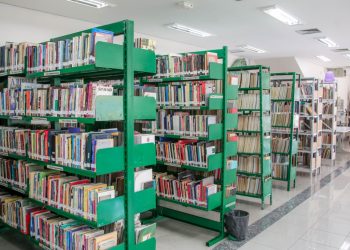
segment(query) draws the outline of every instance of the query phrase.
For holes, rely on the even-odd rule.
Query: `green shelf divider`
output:
[[[133,214],[145,212],[152,209],[156,207],[156,193],[154,188],[150,188],[140,191],[134,193],[133,200],[134,207]]]
[[[153,143],[147,143],[143,144],[140,144],[134,145],[134,152],[133,167],[136,168],[145,166],[154,165],[156,164],[156,151],[155,144]]]
[[[236,142],[227,142],[226,153],[227,156],[229,157],[237,155],[237,151],[238,143]]]
[[[237,100],[238,98],[238,85],[229,85],[228,88],[227,99],[230,100]]]
[[[139,243],[134,245],[133,248],[133,249],[138,250],[152,250],[156,249],[156,242],[155,238],[152,238],[147,240],[143,242],[141,242]]]

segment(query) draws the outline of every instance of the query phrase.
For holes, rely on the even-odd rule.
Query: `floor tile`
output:
[[[338,248],[331,247],[314,242],[301,239],[300,239],[290,248],[288,249],[293,250],[337,250]]]
[[[342,245],[344,243],[345,237],[340,235],[327,232],[319,230],[314,229],[310,230],[301,238],[305,240],[310,241],[324,245],[331,246],[329,247],[334,247],[339,249]]]

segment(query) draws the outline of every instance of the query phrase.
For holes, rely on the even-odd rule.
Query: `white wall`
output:
[[[318,65],[306,58],[296,57],[298,58],[295,58],[299,66],[302,73],[303,77],[314,77],[319,79],[323,79],[325,74],[325,68],[322,66]]]
[[[260,65],[269,66],[270,66],[271,73],[272,72],[293,72],[302,73],[300,68],[295,58],[293,57],[285,57],[283,58],[273,58],[261,59],[255,60],[255,63]]]

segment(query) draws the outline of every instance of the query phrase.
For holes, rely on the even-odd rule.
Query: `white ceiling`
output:
[[[349,26],[350,22],[350,0],[244,0],[240,1],[232,0],[191,0],[196,7],[191,10],[183,9],[176,5],[177,0],[107,0],[117,6],[112,8],[95,9],[71,3],[64,0],[0,0],[3,3],[36,10],[100,24],[105,24],[124,19],[130,19],[135,21],[135,28],[137,32],[168,39],[209,49],[218,48],[226,44],[231,49],[235,49],[237,45],[248,44],[269,51],[265,54],[244,53],[236,54],[253,58],[267,58],[296,56],[310,59],[317,63],[327,67],[350,66],[350,59],[346,58],[341,54],[336,53],[314,39],[315,37],[326,36],[337,42],[341,48],[350,48]],[[275,4],[302,20],[303,24],[296,26],[288,26],[263,13],[259,8]],[[175,22],[215,34],[215,36],[207,38],[200,38],[168,29],[165,25]],[[296,29],[319,28],[323,34],[304,36],[297,34]],[[318,54],[329,57],[332,61],[328,63],[324,63],[315,58]]]

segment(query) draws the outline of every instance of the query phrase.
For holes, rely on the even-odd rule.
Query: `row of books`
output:
[[[254,115],[239,115],[238,118],[238,131],[260,131],[260,116]]]
[[[290,113],[276,113],[276,112],[272,114],[271,119],[272,126],[290,126],[291,121],[291,117]]]
[[[301,114],[313,116],[313,115],[317,114],[317,112],[313,110],[312,105],[311,103],[301,103],[300,110],[300,112]]]
[[[283,164],[273,163],[272,166],[272,177],[275,178],[283,179],[287,179],[288,175],[288,164]]]
[[[333,141],[333,135],[329,133],[325,134],[324,132],[322,135],[322,144],[331,144],[333,143],[332,139]]]
[[[122,144],[123,134],[117,129],[103,129],[98,132],[84,132],[77,128],[72,128],[60,130],[54,130],[50,129],[38,130],[23,129],[15,127],[0,127],[0,152],[5,153],[13,153],[24,156],[27,154],[29,158],[47,162],[51,162],[69,167],[84,169],[95,171],[96,169],[96,155],[98,150],[108,148],[119,146]],[[135,141],[142,135],[135,135]]]
[[[157,88],[155,94],[158,105],[175,106],[183,106],[187,107],[196,106],[203,106],[208,105],[208,100],[210,95],[218,93],[221,88],[222,81],[198,81],[194,82],[185,82],[181,84],[172,84],[165,86],[161,86]]]
[[[113,86],[114,81],[103,81],[91,82],[85,85],[82,80],[77,82],[63,83],[59,86],[51,86],[46,84],[42,84],[22,82],[19,86],[11,87],[3,89],[0,93],[0,114],[5,115],[18,115],[41,116],[68,117],[95,117],[96,97],[99,96],[109,96],[113,95]]]
[[[261,180],[260,178],[244,176],[245,175],[238,175],[237,178],[237,192],[242,193],[256,195],[260,195],[261,193]]]
[[[322,129],[326,130],[330,130],[335,131],[334,126],[336,125],[334,121],[333,122],[333,118],[323,118],[322,121]]]
[[[177,176],[166,173],[154,173],[154,177],[156,182],[156,191],[158,196],[161,197],[181,202],[198,206],[207,207],[208,197],[218,192],[218,185],[214,184],[214,176],[207,177],[203,179],[196,179],[191,171],[184,171],[177,174]]]
[[[273,137],[272,140],[271,144],[272,148],[272,152],[279,153],[288,153],[290,148],[290,139],[289,137],[285,138],[281,137]]]
[[[83,33],[79,36],[76,36],[71,39],[60,40],[53,42],[47,42],[40,44],[34,44],[27,47],[27,69],[29,73],[47,71],[80,66],[91,64],[95,63],[95,51],[96,43],[101,41],[111,43],[113,42],[114,34],[113,32],[94,28],[90,33]]]
[[[217,115],[199,115],[201,114],[192,115],[188,112],[177,112],[169,113],[164,110],[160,110],[157,114],[157,120],[156,122],[157,126],[155,130],[152,130],[152,133],[163,134],[175,135],[186,136],[200,136],[204,137],[208,136],[209,126],[217,123]]]
[[[6,42],[4,46],[0,46],[0,73],[5,72],[23,71],[25,67],[25,63],[26,49],[28,45],[28,43],[20,43]]]
[[[209,70],[209,64],[212,62],[218,63],[219,61],[217,53],[211,52],[207,52],[203,54],[194,54],[190,53],[184,54],[173,54],[157,56],[156,60],[157,72],[156,78],[168,77],[183,76],[204,75],[208,74]]]
[[[272,87],[271,90],[271,99],[291,99],[292,97],[292,87],[288,86],[281,86],[277,87]]]
[[[24,234],[29,235],[46,247],[52,249],[60,249],[64,250],[77,249],[95,250],[102,249],[107,249],[120,244],[123,240],[124,222],[122,221],[104,229],[93,229],[77,221],[59,216],[37,205],[29,200],[19,196],[15,196],[3,191],[0,191],[0,215],[2,220],[7,224],[19,230]]]
[[[324,103],[323,105],[323,109],[321,110],[323,110],[322,114],[325,115],[335,115],[333,114],[334,106],[336,104],[332,103]]]
[[[22,160],[18,160],[10,159],[0,158],[0,179],[1,183],[9,184],[14,187],[18,188],[21,190],[26,191],[28,187],[28,184],[29,172],[34,169],[38,169],[40,167],[34,167],[34,164],[32,164]],[[40,168],[43,169],[43,167]]]
[[[185,165],[207,168],[207,158],[211,155],[216,154],[216,145],[212,142],[200,142],[196,140],[180,140],[176,141],[172,140],[164,140],[156,143],[156,148],[157,160],[162,161],[169,163]]]
[[[281,113],[286,112],[290,113],[291,111],[291,105],[290,103],[286,104],[281,102],[272,102],[271,107],[271,112],[274,113]]]
[[[260,107],[260,95],[258,94],[246,94],[242,95],[243,94],[239,95],[237,105],[238,109],[259,109]]]
[[[254,88],[259,87],[259,73],[257,72],[245,71],[244,71],[237,73],[238,72],[231,73],[230,78],[231,84],[234,85],[238,85],[240,89],[241,88]]]
[[[305,84],[301,84],[300,89],[300,91],[301,97],[305,97],[309,98],[308,97],[313,95],[313,86],[311,85]]]
[[[260,153],[260,136],[252,136],[240,135],[238,139],[238,152],[241,153]]]
[[[257,174],[261,173],[261,161],[260,157],[254,156],[239,156],[238,159],[238,170],[244,172],[249,173],[253,173]]]
[[[97,209],[97,204],[101,201],[115,198],[115,191],[113,186],[108,186],[104,183],[90,183],[90,179],[80,179],[75,176],[66,176],[66,174],[55,170],[40,170],[36,171],[29,172],[29,197],[49,205],[92,221],[96,221]]]
[[[156,41],[151,39],[145,38],[135,38],[134,44],[135,46],[135,48],[139,48],[149,50],[155,51],[156,47]]]
[[[329,88],[323,87],[323,93],[322,98],[325,99],[330,100],[328,99],[333,100],[335,97],[335,92],[333,88]]]

